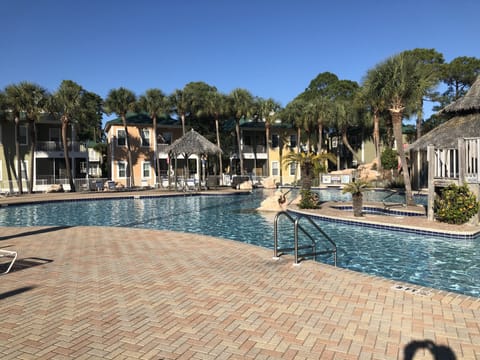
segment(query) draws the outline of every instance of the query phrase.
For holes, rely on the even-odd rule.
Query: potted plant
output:
[[[360,217],[364,215],[362,213],[363,209],[363,192],[368,188],[369,184],[367,181],[360,179],[354,179],[354,181],[346,185],[342,190],[343,193],[351,193],[352,199],[353,213],[355,217]]]

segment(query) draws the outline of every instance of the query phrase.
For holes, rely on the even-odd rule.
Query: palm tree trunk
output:
[[[157,142],[158,138],[157,123],[157,117],[155,113],[153,117],[154,137],[154,143],[155,169],[156,183],[159,183],[160,173],[160,162],[158,154],[158,146]],[[168,174],[168,170],[167,168],[167,172]]]
[[[181,115],[182,131],[182,135],[185,135],[185,115],[183,112]]]
[[[61,122],[62,124],[62,140],[64,151],[64,157],[66,168],[67,176],[69,181],[71,192],[75,192],[76,191],[74,181],[73,183],[73,178],[70,164],[69,151],[67,139],[67,133],[69,121],[67,116],[62,116]]]
[[[270,154],[270,125],[267,121],[266,123],[265,126],[266,148],[267,158],[267,162],[268,176],[271,176],[270,161],[269,162]]]
[[[28,187],[29,185],[28,192],[29,194],[33,193],[34,179],[33,173],[34,171],[34,165],[35,157],[34,159],[36,144],[36,127],[35,120],[29,120],[30,143],[30,159],[28,177],[29,177],[28,182]]]
[[[352,155],[357,162],[359,165],[361,161],[350,144],[347,136],[346,130],[342,130],[342,141],[343,143],[352,154]]]
[[[220,137],[219,126],[219,121],[218,116],[216,116],[215,121],[216,132],[217,146],[221,149]],[[219,171],[221,178],[223,174],[223,168],[222,155],[221,153],[217,156],[219,156],[219,161],[220,173]]]
[[[381,170],[381,159],[380,140],[380,136],[379,119],[378,110],[374,110],[373,115],[373,121],[374,125],[373,134],[373,138],[375,150],[375,156],[377,164],[377,168],[380,172]]]
[[[243,153],[241,147],[240,128],[240,119],[236,120],[236,133],[237,137],[238,153],[240,165],[240,175],[244,175],[243,158]]]
[[[15,148],[17,163],[17,183],[19,195],[23,193],[22,174],[22,163],[20,155],[20,142],[19,138],[20,134],[20,120],[18,116],[15,116]]]
[[[133,187],[135,186],[134,174],[133,169],[133,165],[131,149],[130,143],[130,139],[128,131],[127,123],[125,114],[122,114],[122,120],[123,122],[126,139],[127,150],[128,162],[129,175],[131,180],[130,186]]]
[[[397,151],[401,160],[402,170],[405,185],[406,205],[415,205],[413,197],[411,183],[410,179],[408,166],[405,153],[403,146],[402,127],[402,111],[390,110],[392,117],[393,132],[397,145]]]
[[[318,123],[318,138],[317,153],[320,154],[322,150],[323,140],[323,123],[324,122],[320,121]]]

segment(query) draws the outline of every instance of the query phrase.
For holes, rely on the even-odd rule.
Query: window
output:
[[[117,131],[117,145],[120,146],[126,146],[126,133],[124,129],[120,129],[118,130]]]
[[[297,146],[297,136],[296,134],[294,135],[290,135],[290,147],[293,148]]]
[[[151,168],[150,162],[143,162],[142,165],[142,178],[146,179],[149,178],[150,178],[150,174]]]
[[[295,163],[291,163],[290,166],[290,175],[293,176],[295,175],[296,171],[297,164]]]
[[[145,129],[140,129],[141,141],[141,146],[144,147],[149,147],[150,145],[150,131],[151,130],[143,128]]]
[[[277,161],[272,161],[272,174],[270,175],[274,176],[278,176],[279,174],[279,162]]]
[[[271,138],[272,148],[276,148],[279,147],[279,135],[277,134],[272,134]]]
[[[120,178],[125,178],[127,177],[126,170],[126,162],[122,161],[118,161],[117,166],[117,177]]]
[[[85,161],[81,161],[80,164],[80,173],[85,174],[87,173],[87,166]]]
[[[22,145],[27,145],[28,143],[27,130],[27,126],[25,125],[20,125],[19,130],[19,144]]]
[[[172,140],[173,136],[171,132],[163,132],[159,137],[159,143],[162,143],[170,145],[172,142]],[[163,137],[163,141],[162,139]]]

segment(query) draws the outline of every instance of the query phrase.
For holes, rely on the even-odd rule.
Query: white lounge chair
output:
[[[9,272],[13,266],[13,265],[16,260],[18,255],[16,251],[12,251],[8,250],[0,249],[0,258],[6,257],[8,258],[12,258],[12,259],[7,269],[3,274],[5,274]]]

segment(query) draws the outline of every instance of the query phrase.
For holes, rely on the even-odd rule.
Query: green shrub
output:
[[[469,221],[472,217],[478,213],[479,209],[479,203],[476,198],[476,197],[469,189],[467,185],[458,186],[454,184],[452,184],[442,190],[439,198],[435,200],[435,211],[437,220],[452,224],[463,224]]]
[[[398,165],[398,155],[397,151],[390,148],[385,148],[387,149],[384,149],[381,155],[381,161],[382,167],[386,170],[388,170],[397,169]]]
[[[298,206],[302,209],[315,209],[319,208],[318,200],[319,202],[318,194],[310,190],[302,190],[301,193],[301,199]]]

